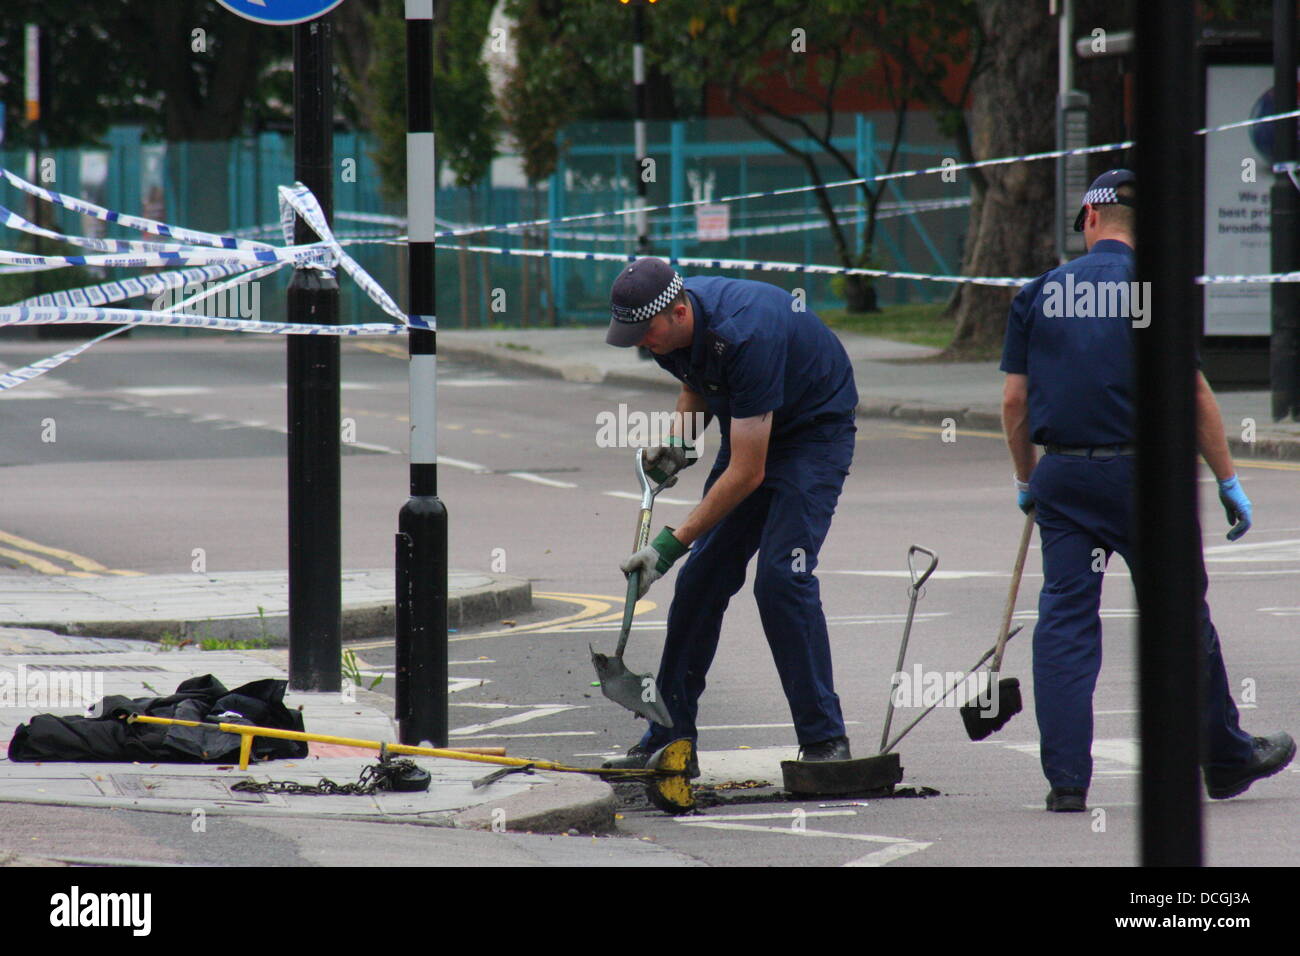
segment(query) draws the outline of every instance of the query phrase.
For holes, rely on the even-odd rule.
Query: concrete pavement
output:
[[[841,331],[836,333],[844,344],[854,368],[860,402],[857,414],[862,417],[903,419],[942,427],[950,417],[958,427],[999,430],[1002,375],[996,362],[929,362],[940,350]],[[441,355],[580,382],[604,382],[678,390],[679,384],[653,361],[640,359],[634,349],[616,349],[605,344],[603,327],[480,331],[443,331],[438,335]],[[1300,459],[1300,422],[1272,423],[1268,390],[1221,392],[1218,397],[1229,442],[1235,455],[1269,458]]]
[[[288,643],[288,574],[285,570],[158,575],[84,576],[0,572],[0,626],[41,629],[63,634],[158,640],[166,636],[179,639],[261,640],[271,645]],[[532,607],[531,586],[526,579],[486,573],[451,571],[449,575],[448,623],[451,629],[486,623],[524,612]],[[344,640],[394,632],[395,574],[391,568],[345,571],[342,577],[342,631]]]
[[[70,579],[21,574],[0,575],[0,598],[5,617],[45,621],[65,633],[37,627],[0,626],[0,741],[9,742],[17,726],[39,713],[82,714],[103,696],[119,694],[134,698],[169,694],[186,678],[212,672],[228,689],[256,679],[286,676],[284,650],[200,650],[196,644],[180,647],[111,636],[125,632],[161,634],[167,629],[194,639],[283,636],[283,574],[253,573]],[[362,768],[376,761],[372,751],[313,743],[305,761],[276,760],[241,773],[237,767],[181,764],[35,763],[0,761],[0,805],[13,804],[141,809],[181,814],[397,822],[483,830],[549,833],[602,833],[614,829],[615,796],[607,784],[588,776],[546,773],[511,775],[478,790],[471,783],[495,768],[480,763],[419,759],[434,779],[428,792],[343,796],[242,793],[229,788],[241,779],[285,780],[314,785],[324,776],[338,783],[355,782]],[[388,715],[392,702],[376,693],[346,686],[342,694],[289,692],[285,705],[301,709],[308,731],[370,740],[396,741],[397,729]],[[452,574],[453,621],[467,626],[525,610],[532,604],[529,582],[503,576],[459,572]],[[345,618],[359,637],[392,631],[377,606],[387,596],[391,619],[392,571],[349,572],[345,581]],[[3,865],[16,865],[12,850],[8,854]]]
[[[370,796],[312,796],[288,794],[250,794],[229,790],[239,780],[285,780],[314,785],[324,776],[338,783],[355,782],[362,768],[378,759],[373,751],[312,742],[308,759],[271,761],[242,773],[237,767],[184,764],[0,762],[0,803],[143,809],[188,814],[302,816],[519,831],[600,833],[613,828],[615,801],[608,785],[586,776],[541,773],[511,775],[477,790],[471,783],[495,768],[487,764],[418,758],[434,779],[428,793],[380,793]],[[186,678],[211,673],[230,689],[252,680],[287,676],[280,665],[284,652],[168,650],[146,641],[65,636],[31,629],[0,628],[0,737],[7,745],[18,725],[41,713],[81,714],[104,696],[119,694],[133,698],[168,695]],[[307,731],[378,741],[397,741],[397,729],[386,713],[389,701],[364,689],[345,687],[343,694],[288,692],[285,706],[301,709]]]

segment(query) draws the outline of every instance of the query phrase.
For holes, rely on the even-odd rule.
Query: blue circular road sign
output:
[[[344,0],[216,0],[219,4],[236,14],[247,19],[270,25],[290,25],[304,22],[315,18],[329,11],[340,4]]]

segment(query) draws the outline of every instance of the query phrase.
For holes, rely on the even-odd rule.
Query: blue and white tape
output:
[[[407,317],[377,281],[372,278],[357,262],[348,255],[334,235],[317,200],[308,188],[300,182],[291,187],[280,186],[278,190],[283,214],[286,207],[291,207],[336,255],[339,264],[383,311],[405,325]]]
[[[122,325],[75,347],[10,372],[0,373],[0,392],[32,380],[59,366],[83,353],[93,346],[127,330],[132,325]],[[218,294],[232,287],[261,277],[279,269],[283,264],[278,263],[249,271],[196,294],[159,312],[165,314],[179,311],[194,303]]]
[[[1030,282],[1032,278],[951,276],[861,268],[852,268],[788,262],[694,257],[664,257],[669,264],[702,268],[784,272],[835,275],[857,275],[881,278],[893,278],[1003,287],[1018,287]],[[638,258],[635,254],[606,253],[562,250],[527,250],[496,247],[468,246],[465,251],[508,256],[523,256],[591,261],[630,262]]]
[[[830,189],[903,179],[1029,161],[1125,150],[1135,146],[1135,140],[1121,142],[1000,157],[966,163],[948,163],[917,169],[810,185],[753,192],[716,198],[688,200],[651,206],[632,206],[610,211],[569,215],[555,218],[520,221],[477,227],[466,227],[437,232],[437,238],[450,238],[492,231],[510,231],[554,224],[573,222],[685,208],[714,203],[722,203],[795,194],[821,189]],[[1262,124],[1300,115],[1297,110],[1198,129],[1194,134],[1199,135]]]
[[[354,336],[394,335],[405,331],[405,324],[387,323],[374,323],[337,326],[293,323],[269,323],[257,321],[149,311],[98,307],[94,308],[6,306],[0,308],[0,327],[12,325],[81,324],[117,324],[200,328],[252,333]]]
[[[226,236],[195,230],[174,227],[158,221],[117,212],[88,201],[45,189],[29,182],[5,168],[0,167],[0,176],[17,189],[51,203],[97,219],[140,231],[164,236],[195,245],[235,249],[271,249],[268,244],[232,236]]]
[[[188,251],[198,248],[190,244],[137,240],[109,239],[79,236],[61,233],[32,223],[6,207],[0,205],[0,224],[29,234],[57,240],[75,246],[113,253],[155,253]]]
[[[246,265],[235,263],[224,263],[207,266],[157,273],[147,273],[138,277],[131,277],[80,288],[41,294],[13,304],[17,306],[50,306],[95,307],[144,296],[156,296],[166,291],[184,287],[193,283],[211,281],[248,270]],[[272,271],[283,264],[277,263],[266,270]]]

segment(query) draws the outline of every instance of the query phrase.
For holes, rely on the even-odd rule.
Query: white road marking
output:
[[[470,678],[448,677],[448,693],[453,693],[480,686],[492,681],[479,678]]]
[[[564,731],[562,732],[544,732],[515,734],[505,733],[489,733],[458,737],[459,740],[497,739],[515,739],[559,737],[594,736],[598,733],[594,731]],[[609,754],[603,754],[600,756],[609,756]]]
[[[699,725],[696,729],[713,731],[722,730],[774,729],[792,729],[794,725],[790,722],[785,723],[763,723],[728,725]],[[846,726],[860,725],[862,721],[845,721]]]
[[[1100,608],[1099,617],[1103,619],[1134,619],[1138,617],[1138,610],[1134,608]],[[1016,611],[1013,615],[1013,620],[1035,620],[1039,617],[1037,610],[1026,610]]]
[[[584,709],[584,705],[553,705],[551,706],[534,708],[522,713],[509,715],[486,723],[468,725],[450,730],[450,734],[454,736],[461,736],[480,733],[497,728],[514,725],[540,718],[577,709]]]
[[[42,400],[59,399],[68,397],[66,393],[57,392],[49,390],[27,389],[14,389],[7,393],[5,397],[6,401],[11,401],[16,399],[37,400]]]
[[[881,867],[897,859],[928,848],[932,844],[927,842],[914,842],[887,847],[843,864],[844,867]]]
[[[133,387],[116,389],[117,392],[142,397],[167,397],[172,396],[209,394],[213,392],[213,388],[196,386],[171,386],[169,387]]]
[[[915,843],[909,839],[867,834],[844,833],[809,829],[796,829],[790,826],[764,826],[725,822],[712,823],[708,817],[686,819],[683,824],[690,827],[769,833],[809,837],[838,838],[864,842],[889,844],[894,845]]]
[[[832,615],[826,617],[827,624],[869,623],[892,624],[905,622],[908,616],[904,613],[887,613],[885,614]],[[917,621],[933,620],[948,616],[951,612],[916,612],[913,619]]]
[[[439,379],[438,388],[449,387],[477,387],[518,386],[524,384],[521,382],[498,378],[485,378],[481,379],[465,379],[451,380]]]
[[[576,484],[571,483],[548,478],[527,472],[519,471],[507,472],[508,476],[547,486],[568,489],[577,488]]]
[[[1300,607],[1264,607],[1256,609],[1257,611],[1280,617],[1293,616],[1300,616]]]
[[[1286,539],[1280,541],[1243,544],[1237,543],[1209,546],[1204,548],[1205,560],[1226,563],[1300,561],[1300,539]]]
[[[1093,739],[1092,748],[1092,756],[1096,759],[1108,760],[1132,767],[1139,766],[1139,753],[1138,742],[1133,738]],[[1039,756],[1039,743],[1003,744],[1006,748],[1035,757]]]
[[[1010,574],[1006,572],[949,570],[937,570],[931,575],[932,579],[940,579],[953,580],[969,578],[1009,578]],[[910,572],[905,570],[834,570],[818,569],[818,574],[829,574],[876,577],[904,579],[910,579]],[[1029,576],[1027,572],[1023,576]]]
[[[713,822],[708,818],[694,818],[687,820],[676,819],[691,828],[705,828],[791,835],[795,836],[845,839],[863,842],[889,844],[885,848],[849,862],[845,866],[882,866],[893,860],[928,848],[932,843],[891,837],[867,834],[844,833],[803,828],[798,830],[790,826],[765,826],[726,822]]]
[[[478,473],[488,473],[492,470],[485,466],[477,463],[439,455],[436,462],[441,465],[447,465],[451,467],[459,468]]]
[[[678,499],[665,496],[661,494],[655,498],[655,504],[665,504],[687,506],[693,506],[699,502],[692,500]],[[632,492],[620,491],[605,491],[603,495],[624,499],[637,501],[641,501],[641,496]]]
[[[463,660],[453,660],[448,662],[450,666],[464,665],[469,664],[489,664],[496,663],[496,661],[492,659],[485,659]]]
[[[689,825],[693,822],[702,820],[717,821],[785,820],[790,821],[801,818],[796,809],[787,812],[777,813],[747,813],[725,814],[710,814],[705,817],[673,817],[676,822]],[[814,810],[802,812],[802,818],[857,816],[856,811],[851,809],[841,810]]]
[[[601,624],[595,624],[583,627],[579,626],[561,626],[553,629],[564,633],[601,632],[617,632],[621,630],[621,622],[608,622]],[[663,628],[667,622],[644,622],[634,621],[630,630],[651,630]],[[548,633],[545,631],[539,631],[535,633]]]
[[[357,382],[351,382],[343,381],[339,386],[341,390],[374,390],[380,387],[376,384]]]
[[[400,451],[387,446],[359,441],[346,442],[349,446],[386,454],[399,455],[403,453]]]
[[[570,706],[572,705],[546,704],[513,704],[498,702],[454,702],[452,706],[500,710],[512,709],[525,710],[541,707]]]

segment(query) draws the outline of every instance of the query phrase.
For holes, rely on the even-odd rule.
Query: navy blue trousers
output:
[[[640,744],[654,750],[679,737],[696,738],[698,704],[718,644],[722,620],[730,600],[744,584],[748,564],[757,550],[754,592],[764,631],[789,705],[799,744],[813,743],[846,735],[839,700],[834,691],[830,645],[814,568],[853,456],[856,426],[849,420],[808,427],[796,439],[771,446],[762,484],[694,544],[677,577],[657,681],[675,726],[670,729],[651,723]],[[724,445],[705,486],[706,494],[730,460]]]
[[[1041,740],[1041,761],[1044,774],[1053,787],[1089,787],[1092,772],[1091,747],[1093,732],[1092,697],[1102,660],[1100,601],[1105,564],[1116,550],[1132,568],[1131,529],[1134,458],[1128,455],[1094,460],[1075,456],[1045,455],[1035,468],[1030,481],[1041,538],[1044,580],[1039,600],[1039,617],[1033,640],[1034,697]],[[1238,712],[1229,690],[1219,641],[1205,596],[1209,583],[1200,560],[1200,636],[1204,652],[1202,683],[1203,764],[1207,769],[1238,767],[1252,757],[1251,739],[1239,726]],[[1095,549],[1100,549],[1104,557],[1094,571]]]

